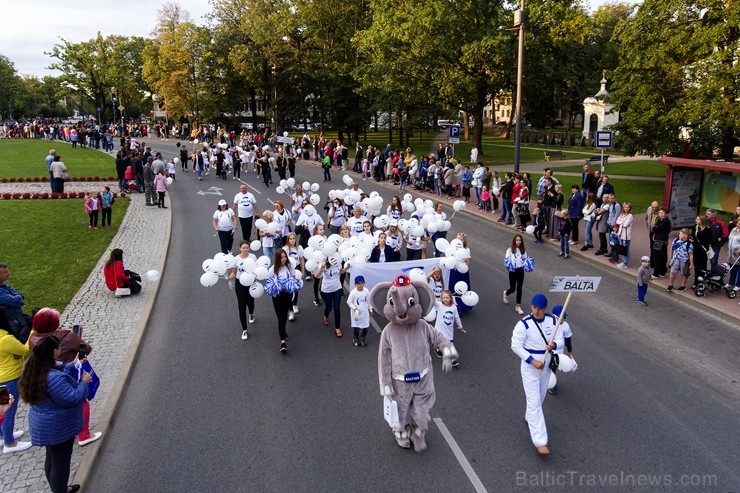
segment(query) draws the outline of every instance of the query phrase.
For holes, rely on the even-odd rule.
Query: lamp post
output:
[[[518,48],[517,71],[516,108],[515,112],[516,118],[515,137],[514,160],[514,173],[519,173],[521,138],[522,116],[522,88],[524,53],[524,36],[525,10],[524,6],[525,0],[521,0],[520,8],[514,12],[514,26],[519,28]]]
[[[277,123],[277,90],[276,69],[276,65],[271,67],[273,83],[272,108],[272,116],[271,121],[272,131],[275,132],[277,131],[276,125]]]

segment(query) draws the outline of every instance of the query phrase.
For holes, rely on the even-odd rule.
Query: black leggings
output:
[[[45,475],[53,493],[66,493],[70,474],[70,467],[75,437],[74,436],[66,441],[59,444],[46,446],[46,456],[44,468]]]
[[[314,300],[319,300],[319,291],[321,283],[321,278],[314,277],[313,290],[314,296]]]
[[[291,309],[292,295],[291,293],[285,293],[281,292],[280,294],[272,298],[274,308],[278,321],[278,329],[281,342],[287,338],[286,325],[288,318],[288,313]]]
[[[97,227],[98,223],[98,210],[92,210],[89,214],[89,226],[92,227]]]
[[[107,222],[107,226],[111,226],[112,208],[110,207],[105,207],[103,208],[102,209],[102,226],[105,227]]]
[[[321,295],[324,303],[324,317],[328,317],[332,310],[334,314],[335,329],[341,329],[341,300],[343,292],[341,288],[336,291],[328,293],[322,291]]]
[[[243,239],[247,241],[251,241],[251,237],[252,227],[254,216],[249,217],[239,217],[240,226],[242,230]]]
[[[508,295],[509,295],[516,291],[516,304],[521,305],[523,283],[524,277],[524,269],[521,267],[512,272],[509,272],[509,280],[510,286],[506,293]]]
[[[250,293],[249,288],[241,284],[238,279],[235,279],[235,291],[237,296],[239,317],[242,328],[242,330],[247,330],[247,308],[250,315],[253,315],[255,303],[253,298]]]

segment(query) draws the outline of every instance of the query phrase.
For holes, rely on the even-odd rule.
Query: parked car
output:
[[[441,119],[437,121],[437,126],[441,129],[446,129],[453,125],[457,124],[456,122],[452,120]]]

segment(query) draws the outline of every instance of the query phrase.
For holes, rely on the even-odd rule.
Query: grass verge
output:
[[[94,149],[72,149],[71,145],[60,141],[46,141],[38,139],[2,139],[0,143],[0,178],[27,178],[48,176],[45,159],[51,148],[55,149],[73,177],[91,177],[98,176],[103,177],[116,176],[115,160],[113,156]]]
[[[129,199],[118,198],[113,207],[113,227],[95,231],[87,230],[88,217],[84,212],[83,199],[45,200],[0,200],[0,216],[4,218],[0,223],[0,261],[8,264],[11,275],[7,282],[25,295],[25,312],[29,314],[33,307],[52,307],[61,311],[65,308],[90,274],[101,256],[107,255],[107,248],[115,235],[130,203]]]
[[[665,177],[666,171],[666,166],[654,160],[639,160],[641,161],[618,162],[610,163],[605,166],[606,173],[611,176],[623,175],[651,177]],[[577,165],[573,166],[558,167],[556,171],[571,172],[581,173],[583,169],[583,165]],[[599,166],[597,162],[592,169],[598,169]]]

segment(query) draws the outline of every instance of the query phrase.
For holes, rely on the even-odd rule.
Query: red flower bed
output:
[[[3,193],[2,196],[2,198],[7,200],[12,198],[12,194],[10,193]]]
[[[14,183],[16,182],[16,178],[12,178],[12,176],[9,180],[10,183]]]
[[[0,182],[5,183],[18,183],[31,182],[35,183],[44,182],[49,182],[49,177],[45,176],[37,177],[4,177],[0,179]],[[106,177],[96,176],[89,177],[81,176],[79,177],[72,177],[69,181],[88,182],[106,181],[117,182],[117,178],[113,176]]]

